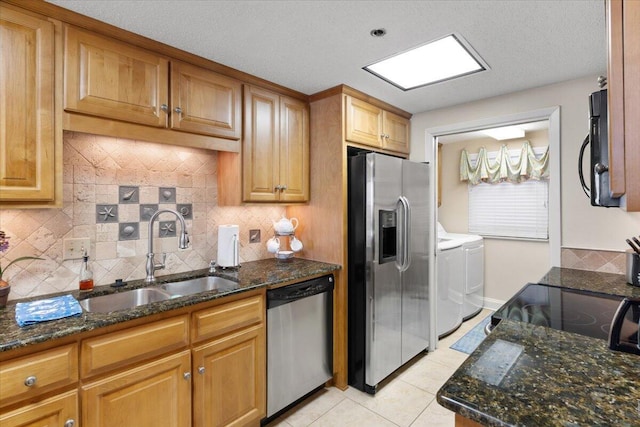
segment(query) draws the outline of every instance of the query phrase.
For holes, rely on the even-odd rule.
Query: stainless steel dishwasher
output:
[[[332,361],[333,310],[332,295],[334,284],[333,274],[267,291],[267,417],[270,417],[323,384],[333,376]]]

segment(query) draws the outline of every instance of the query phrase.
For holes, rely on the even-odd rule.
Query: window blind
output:
[[[468,185],[469,205],[469,233],[492,237],[520,238],[548,240],[548,180],[528,180],[518,183],[503,182],[495,184],[483,183],[475,185]],[[489,157],[493,156],[497,153],[489,153]]]
[[[530,180],[516,184],[507,182],[496,184],[487,184],[469,185],[469,233],[486,236],[537,239],[548,240],[548,181],[534,181]]]

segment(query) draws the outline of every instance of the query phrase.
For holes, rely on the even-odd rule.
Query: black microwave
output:
[[[584,192],[590,198],[592,206],[615,207],[620,207],[620,198],[612,196],[610,189],[609,162],[608,131],[607,100],[607,89],[602,89],[591,94],[589,98],[589,110],[590,112],[589,123],[590,128],[589,133],[583,142],[579,155],[579,163],[578,168],[580,181]],[[590,144],[590,161],[588,162],[590,171],[590,188],[586,185],[583,172],[583,160],[585,149]]]

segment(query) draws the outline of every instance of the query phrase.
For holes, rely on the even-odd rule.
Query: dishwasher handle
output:
[[[274,308],[278,306],[315,295],[327,292],[331,292],[334,288],[334,280],[333,275],[329,275],[318,278],[267,291],[267,309]]]

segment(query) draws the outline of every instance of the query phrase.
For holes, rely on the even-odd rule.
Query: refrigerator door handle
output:
[[[400,271],[404,272],[408,269],[411,262],[410,255],[410,243],[409,245],[410,237],[410,219],[411,212],[410,205],[408,199],[404,196],[400,196],[399,201],[402,206],[402,227],[401,231],[402,262]]]
[[[406,235],[404,231],[405,211],[405,205],[402,200],[402,196],[399,196],[398,200],[396,203],[396,210],[398,218],[398,225],[396,233],[397,242],[396,245],[396,256],[395,265],[398,271],[402,272],[405,264],[405,243]]]
[[[373,297],[369,297],[370,310],[371,314],[371,325],[372,329],[371,334],[371,341],[375,341],[376,334],[375,333],[375,327],[376,323],[375,314],[375,308],[374,299]]]

